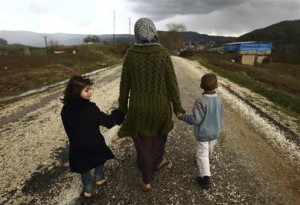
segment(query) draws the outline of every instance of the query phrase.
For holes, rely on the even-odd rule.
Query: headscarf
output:
[[[134,30],[136,41],[135,45],[142,45],[140,46],[149,45],[153,45],[155,44],[160,45],[155,25],[154,24],[151,19],[145,18],[141,18],[135,22]]]

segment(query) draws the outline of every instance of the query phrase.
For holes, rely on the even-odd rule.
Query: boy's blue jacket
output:
[[[193,107],[192,114],[182,114],[182,120],[191,125],[194,125],[194,132],[195,136],[198,141],[210,141],[216,139],[220,134],[222,125],[224,108],[223,109],[223,104],[222,100],[216,93],[210,94],[205,93],[197,98],[195,102]]]

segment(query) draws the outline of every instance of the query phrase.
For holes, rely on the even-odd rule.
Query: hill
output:
[[[83,39],[90,34],[76,34],[56,33],[52,34],[31,32],[29,31],[10,31],[2,30],[0,33],[0,38],[7,41],[7,44],[21,44],[29,46],[38,47],[45,47],[45,37],[48,43],[52,40],[57,42],[61,45],[69,46],[72,45],[78,45],[83,44]],[[184,40],[187,42],[198,42],[200,43],[212,41],[224,43],[225,42],[232,42],[235,38],[230,37],[216,36],[210,36],[205,34],[201,34],[194,32],[184,32]],[[125,43],[130,43],[130,44],[134,43],[134,35],[122,34],[115,34],[115,42],[120,44]],[[113,43],[113,34],[104,34],[102,35],[97,35],[102,42]],[[158,31],[161,32],[166,32],[164,31]]]
[[[267,41],[272,43],[275,50],[280,51],[285,53],[289,53],[300,54],[300,20],[296,20],[294,21],[285,21],[266,27],[267,28],[258,29],[248,33],[241,36],[236,39],[238,41]]]
[[[79,45],[83,44],[83,39],[89,35],[95,35],[93,34],[78,34],[56,33],[51,34],[45,33],[41,33],[26,31],[11,31],[4,30],[0,31],[0,39],[2,39],[8,43],[6,44],[20,44],[35,47],[45,47],[45,37],[48,43],[52,41],[58,42],[61,45],[70,46],[75,45]],[[129,39],[131,43],[135,42],[134,41],[134,36],[132,35],[130,36],[130,40],[128,34],[116,34],[115,37],[115,41],[118,43],[128,43]],[[103,43],[105,40],[106,42],[111,43],[113,42],[113,35],[111,34],[106,34],[102,35],[97,35]]]
[[[233,37],[216,36],[212,36],[205,34],[200,34],[196,32],[188,31],[183,33],[185,42],[206,43],[212,41],[222,44],[237,41],[265,41],[273,43],[273,50],[291,54],[300,54],[300,20],[296,20],[294,21],[285,21],[274,24],[265,28],[258,29],[243,35],[237,38]],[[19,44],[37,47],[45,47],[45,37],[47,42],[54,41],[66,46],[83,44],[83,39],[90,34],[76,34],[56,33],[52,34],[31,32],[27,31],[10,31],[2,30],[0,33],[0,38],[4,44]],[[115,42],[119,44],[126,43],[134,44],[134,35],[122,34],[115,34]],[[109,43],[113,43],[113,34],[105,34],[103,35],[96,35],[100,38],[101,42]],[[163,33],[167,31],[159,31],[159,33]]]
[[[200,34],[196,32],[188,31],[189,32],[184,32],[184,41],[187,42],[195,42],[204,43],[212,41],[220,43],[225,43],[232,42],[237,38],[233,37],[216,36],[212,36],[205,34]]]

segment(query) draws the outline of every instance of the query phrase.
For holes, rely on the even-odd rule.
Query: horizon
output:
[[[90,33],[77,33],[59,32],[55,32],[51,33],[34,31],[28,30],[19,30],[21,29],[11,30],[3,29],[1,30],[0,31],[0,38],[1,38],[5,39],[1,36],[1,32],[5,31],[6,32],[30,32],[38,34],[45,34],[52,35],[59,34],[78,35],[114,35],[114,33],[104,33],[100,34]],[[274,23],[262,28],[257,28],[253,30],[246,32],[237,36],[229,35],[217,35],[205,33],[201,33],[196,31],[191,30],[187,30],[183,32],[192,32],[197,33],[203,35],[213,36],[230,37],[237,38],[248,33],[252,32],[256,30],[263,29],[283,22],[300,21],[300,19],[296,19],[294,20],[285,20],[275,23]],[[129,32],[127,33],[115,33],[115,35],[130,35],[134,36],[134,33],[129,33]],[[157,32],[166,32],[169,30],[159,30],[158,28]]]
[[[60,34],[77,35],[114,35],[113,33],[98,34],[90,33],[67,33],[63,32],[47,33],[33,31],[23,30],[0,30],[0,32],[28,32],[39,34],[47,34],[51,35],[56,34]],[[230,37],[234,37],[236,38],[240,36],[230,36],[216,35],[212,35],[204,33],[200,33],[195,31],[188,30],[183,32],[192,32],[197,33],[203,35],[215,36]],[[125,35],[129,35],[129,33],[115,33],[115,35]],[[157,32],[169,32],[166,30],[157,30]],[[131,33],[130,35],[134,36],[135,35]],[[1,33],[0,34],[0,38],[2,38],[1,35]],[[243,35],[247,33],[242,34]]]

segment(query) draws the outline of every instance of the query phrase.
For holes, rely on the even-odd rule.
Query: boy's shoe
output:
[[[97,187],[101,187],[105,185],[107,183],[107,179],[101,179],[97,181],[96,180],[96,185]]]
[[[203,179],[203,183],[202,188],[205,189],[209,189],[210,187],[210,177],[208,176],[204,176]]]
[[[203,177],[199,177],[197,178],[197,182],[200,186],[202,189],[209,189],[210,187],[210,178],[209,176],[205,176]]]
[[[198,185],[202,188],[203,186],[203,177],[197,177],[197,179],[196,180]]]
[[[87,199],[92,197],[92,193],[90,192],[83,192],[83,197]]]

